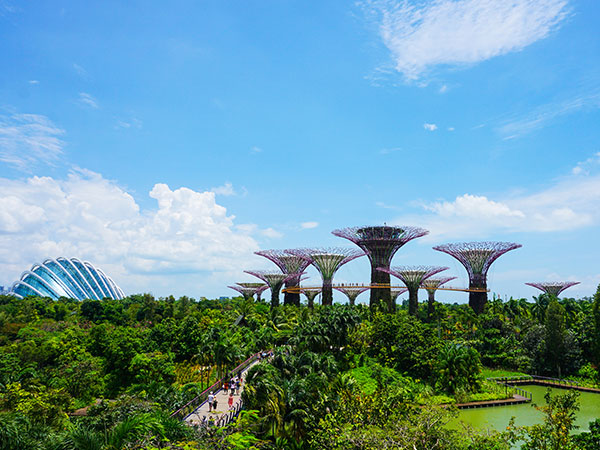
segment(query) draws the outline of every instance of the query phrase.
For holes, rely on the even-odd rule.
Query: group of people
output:
[[[230,378],[229,381],[225,381],[223,385],[223,390],[225,393],[229,392],[228,401],[228,408],[231,409],[233,408],[234,399],[234,395],[238,395],[242,382],[241,372],[234,376]],[[217,410],[218,402],[217,398],[214,392],[212,390],[207,397],[209,412]]]

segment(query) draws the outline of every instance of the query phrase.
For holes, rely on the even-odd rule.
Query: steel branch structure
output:
[[[364,252],[356,249],[342,248],[335,247],[331,248],[301,249],[295,249],[287,250],[288,253],[301,257],[310,262],[320,273],[323,281],[322,288],[322,305],[331,305],[333,301],[332,284],[333,277],[339,268],[345,264],[365,254]]]
[[[448,267],[424,266],[402,266],[404,267],[380,268],[376,269],[378,270],[386,272],[400,279],[404,283],[408,290],[409,294],[409,314],[416,315],[418,308],[418,290],[426,279],[438,273],[448,269]]]
[[[360,294],[370,289],[365,287],[343,286],[335,286],[333,288],[345,294],[348,298],[350,305],[354,306],[357,298]]]
[[[252,299],[258,288],[248,287],[244,287],[239,285],[235,285],[233,286],[228,286],[228,288],[235,290],[241,294],[244,298],[244,300],[248,300]]]
[[[299,286],[300,280],[300,276],[310,264],[310,262],[303,258],[289,253],[284,250],[261,250],[254,253],[268,259],[278,266],[284,274],[299,274],[297,277],[293,277],[285,281],[285,289]],[[300,294],[292,291],[284,291],[284,304],[289,304],[300,305]]]
[[[314,299],[315,299],[317,295],[321,293],[322,289],[320,287],[318,288],[301,288],[300,291],[301,292],[307,297],[308,304],[307,306],[312,309],[314,306]]]
[[[332,234],[349,240],[364,250],[370,259],[371,267],[371,285],[390,284],[390,277],[389,273],[377,270],[377,268],[389,268],[394,254],[405,244],[414,239],[427,235],[428,231],[420,228],[405,226],[387,226],[372,226],[352,227],[334,230]],[[390,288],[373,288],[370,294],[370,306],[373,308],[383,302],[391,312],[395,307],[395,300],[392,301]]]
[[[492,263],[498,258],[509,251],[522,247],[521,244],[506,242],[466,242],[462,243],[452,243],[432,247],[436,250],[449,254],[458,260],[466,269],[469,276],[470,288],[485,289],[485,292],[470,292],[469,297],[469,304],[474,311],[478,314],[482,313],[487,302],[487,273]]]
[[[288,279],[294,276],[300,276],[300,274],[286,274],[267,271],[258,270],[256,271],[246,271],[244,272],[254,276],[264,281],[268,285],[271,290],[271,307],[279,306],[279,293],[284,282]]]
[[[435,294],[438,289],[444,284],[452,280],[456,279],[456,277],[443,277],[439,278],[429,278],[423,281],[422,287],[426,289],[428,293],[428,307],[427,311],[428,313],[428,317],[432,316],[435,308],[434,304],[435,300]]]
[[[257,302],[261,301],[261,296],[264,291],[270,287],[266,284],[265,283],[243,282],[238,282],[240,283],[236,283],[236,285],[247,288],[255,288],[256,290],[255,295],[256,293],[256,300]]]
[[[558,297],[559,294],[568,288],[581,283],[579,282],[566,282],[537,282],[525,283],[525,284],[536,288],[541,290],[547,294],[554,297]]]

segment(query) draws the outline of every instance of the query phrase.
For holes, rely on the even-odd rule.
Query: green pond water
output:
[[[482,429],[492,429],[500,431],[506,429],[511,417],[515,417],[515,426],[529,426],[543,422],[543,414],[531,405],[536,404],[541,406],[546,404],[544,396],[548,388],[544,386],[532,385],[521,386],[521,388],[532,393],[532,402],[518,405],[468,409],[459,410],[459,416],[449,424],[451,428],[460,429],[460,422]],[[589,431],[588,423],[600,417],[600,393],[579,392],[579,404],[580,408],[576,417],[577,433]],[[566,393],[564,389],[551,388],[552,395]]]

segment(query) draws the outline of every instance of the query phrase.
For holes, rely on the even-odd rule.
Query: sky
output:
[[[103,269],[125,292],[212,298],[234,294],[227,285],[253,279],[243,270],[276,268],[254,252],[260,249],[354,245],[330,233],[343,226],[392,224],[420,226],[431,233],[409,243],[394,256],[393,265],[448,265],[453,286],[468,286],[466,271],[456,260],[431,248],[440,243],[488,240],[517,242],[524,245],[495,261],[487,279],[492,295],[531,298],[539,293],[524,282],[569,280],[582,282],[564,293],[574,297],[592,296],[600,280],[600,3],[595,0],[540,0],[256,1],[104,1],[100,2],[0,0],[0,285],[9,286],[30,266],[52,256],[79,257]],[[339,269],[337,282],[368,282],[369,263],[362,257]],[[438,300],[466,303],[467,293],[440,290]],[[306,285],[320,285],[318,273],[311,267]]]

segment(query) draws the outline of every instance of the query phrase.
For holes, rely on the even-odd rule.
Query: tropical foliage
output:
[[[199,449],[361,449],[384,448],[447,449],[508,449],[512,445],[534,448],[599,448],[600,422],[592,422],[589,432],[573,437],[573,415],[577,408],[576,395],[549,397],[543,424],[529,428],[510,427],[501,433],[457,432],[447,425],[456,412],[435,405],[474,400],[501,398],[507,394],[481,375],[525,373],[576,378],[585,385],[596,386],[600,359],[600,289],[593,297],[579,300],[551,298],[544,294],[529,301],[523,299],[491,300],[483,314],[477,316],[464,304],[436,304],[432,315],[423,306],[414,317],[402,306],[394,313],[370,310],[363,306],[334,305],[330,307],[282,306],[271,309],[268,304],[239,298],[216,300],[166,297],[157,299],[148,294],[130,296],[122,300],[82,301],[0,297],[0,449]],[[235,422],[223,428],[191,428],[170,415],[253,353],[273,348],[273,356],[247,371],[243,396],[245,409]]]

